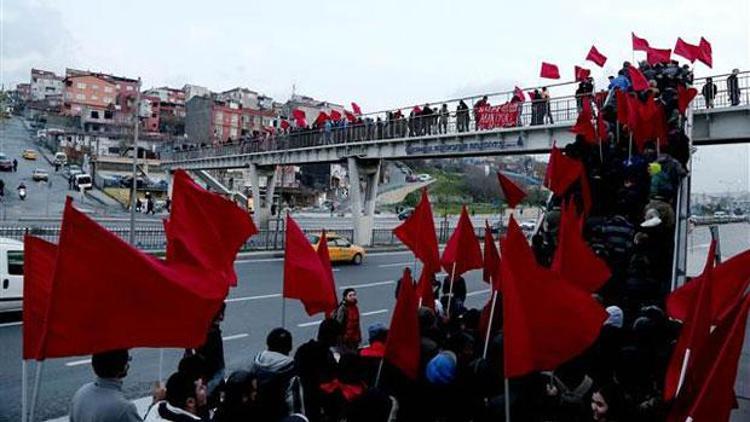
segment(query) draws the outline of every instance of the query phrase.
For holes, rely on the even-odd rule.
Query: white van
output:
[[[7,238],[0,238],[0,313],[18,311],[22,310],[23,284],[24,258],[24,247],[23,242]]]
[[[75,175],[74,181],[75,187],[78,190],[91,190],[93,187],[92,180],[91,176],[85,173]]]

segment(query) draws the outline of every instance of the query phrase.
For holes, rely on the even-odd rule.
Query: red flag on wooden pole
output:
[[[671,49],[665,49],[649,48],[647,51],[647,62],[651,65],[655,65],[661,63],[669,63],[671,60]]]
[[[418,377],[420,357],[420,340],[416,290],[411,277],[411,271],[406,267],[401,280],[399,293],[392,316],[385,348],[384,359],[401,370],[408,377],[414,380]]]
[[[423,189],[420,201],[415,208],[411,216],[392,231],[422,262],[432,272],[438,271],[440,267],[440,262],[437,238],[431,206],[427,194],[427,190]]]
[[[362,111],[360,107],[357,103],[353,102],[351,103],[352,109],[355,115],[362,115]]]
[[[643,91],[649,89],[649,85],[648,81],[640,70],[633,66],[627,68],[632,84],[633,90],[638,91]]]
[[[57,257],[57,246],[43,239],[32,236],[24,236],[24,273],[23,296],[23,359],[44,359],[40,347],[51,296],[55,265],[55,261]]]
[[[559,69],[558,69],[557,65],[545,62],[542,62],[541,67],[540,73],[540,77],[550,79],[560,79]]]
[[[596,47],[592,45],[592,46],[587,55],[586,60],[590,61],[598,65],[599,67],[603,67],[607,60],[607,57],[600,53]]]
[[[700,49],[698,45],[692,45],[686,42],[679,37],[678,38],[675,45],[673,50],[675,55],[678,55],[688,60],[692,63],[698,58],[700,53]]]
[[[527,193],[517,185],[509,178],[501,173],[502,172],[497,172],[498,181],[504,197],[510,208],[515,208],[527,195]]]
[[[576,65],[575,67],[574,65],[574,76],[575,80],[580,82],[585,80],[589,77],[591,72],[590,70]]]
[[[710,43],[702,36],[699,45],[699,54],[697,58],[700,61],[710,68],[712,68],[712,47]]]
[[[323,311],[327,317],[336,309],[338,303],[338,299],[336,295],[335,279],[330,258],[326,231],[322,230],[316,251],[322,265],[326,271],[326,275],[328,276],[328,283],[323,290],[326,291],[330,294],[330,300],[326,303],[322,304]]]
[[[637,37],[634,33],[631,32],[632,45],[632,49],[635,51],[647,51],[650,47],[648,42],[646,39]]]
[[[463,206],[458,223],[453,233],[447,243],[441,258],[441,263],[446,272],[453,274],[460,275],[470,270],[482,268],[483,264],[482,253],[473,226],[469,217],[467,207]],[[455,264],[455,272],[453,267]]]

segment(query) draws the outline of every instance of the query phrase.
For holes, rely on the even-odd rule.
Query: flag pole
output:
[[[504,377],[505,409],[505,420],[506,422],[510,422],[511,420],[510,404],[509,383],[509,379],[506,377]]]
[[[28,388],[27,383],[27,360],[22,359],[22,391],[21,395],[22,399],[22,412],[21,421],[26,422],[28,415],[28,397],[27,392]]]
[[[682,365],[678,381],[677,390],[676,388],[675,396],[678,395],[684,382],[686,374],[687,366],[691,353],[691,348],[686,348],[683,358]]]
[[[497,300],[497,290],[491,289],[492,293],[492,297],[490,313],[487,331],[485,341],[483,353],[483,359],[486,359],[488,350],[488,346],[489,344],[494,316],[496,302]]]
[[[44,360],[36,362],[35,369],[35,374],[31,400],[29,413],[28,420],[32,422],[34,421],[36,406],[38,399],[41,379],[42,371],[44,364]]]
[[[450,319],[450,311],[453,294],[454,283],[456,267],[457,262],[454,262],[452,268],[450,281],[449,288],[449,292],[446,310],[446,314]]]
[[[383,366],[384,358],[385,357],[381,357],[376,376],[373,389],[374,388],[377,388],[379,385],[380,380]]]
[[[629,136],[628,159],[629,164],[632,160],[632,148],[633,138],[632,131],[630,131]]]
[[[164,385],[163,382],[163,367],[164,353],[164,349],[160,347],[159,352],[159,369],[158,376],[160,387]]]
[[[282,307],[281,324],[282,328],[286,328],[286,302],[284,297],[282,295]]]

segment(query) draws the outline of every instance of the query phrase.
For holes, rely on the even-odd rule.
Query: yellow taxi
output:
[[[348,240],[332,232],[326,234],[330,258],[331,262],[349,262],[359,266],[363,262],[365,255],[365,250],[360,246],[351,244]],[[313,246],[314,249],[317,249],[321,234],[316,234],[308,235],[308,238]]]
[[[35,150],[29,149],[27,149],[23,151],[22,156],[24,159],[31,160],[36,160],[37,158],[37,153]]]

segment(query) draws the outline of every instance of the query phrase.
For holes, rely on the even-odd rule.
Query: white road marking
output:
[[[491,290],[489,289],[485,289],[477,291],[467,293],[467,297],[469,296],[473,296],[482,294],[487,293]]]
[[[223,341],[227,341],[243,338],[250,336],[246,333],[243,333],[239,334],[221,337]]]
[[[360,316],[368,316],[386,313],[390,310],[387,309],[379,309],[381,310],[370,311],[361,313]],[[316,321],[312,321],[298,324],[296,325],[301,328],[313,326],[317,326],[317,325],[321,324],[322,320],[314,320]]]
[[[701,243],[703,244],[694,245],[690,247],[691,249],[708,248],[710,245],[710,243]]]
[[[368,283],[356,284],[348,285],[339,287],[339,290],[343,290],[347,288],[363,288],[379,286],[393,284],[396,282],[393,280],[387,280],[385,281],[381,281]]]
[[[377,266],[383,268],[388,267],[409,266],[413,265],[413,260],[412,262],[395,263],[387,264],[383,264]]]
[[[226,299],[225,302],[226,303],[240,302],[247,301],[266,299],[281,297],[280,292],[275,294],[270,294],[253,296],[235,297]]]
[[[321,324],[322,320],[318,320],[314,321],[303,323],[296,325],[299,327],[303,327],[316,326],[320,324]]]
[[[16,322],[12,322],[4,323],[0,324],[0,328],[14,326],[22,325],[23,323],[23,321],[18,321]]]
[[[65,366],[70,367],[78,366],[92,363],[90,358],[87,359],[80,360],[67,362],[66,361]]]
[[[388,309],[381,309],[379,310],[366,312],[359,314],[362,316],[367,316],[385,313],[389,312],[388,311]]]

